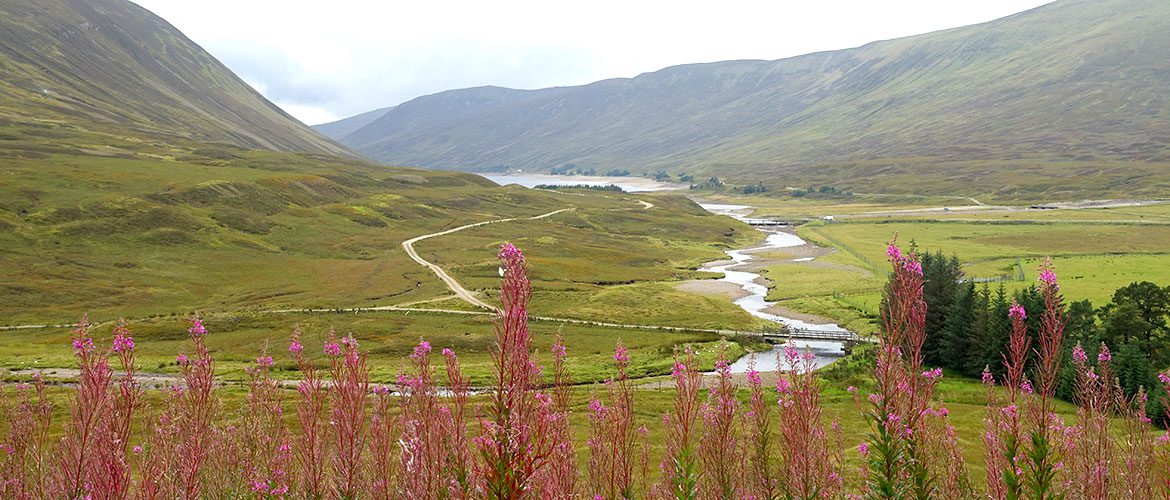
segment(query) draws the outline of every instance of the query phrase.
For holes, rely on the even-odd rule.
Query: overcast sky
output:
[[[132,0],[171,22],[275,103],[308,124],[323,123],[449,89],[491,85],[525,89],[588,83],[607,78],[632,76],[678,64],[737,59],[775,59],[988,21],[1047,3],[1051,0],[789,0],[704,2],[641,0],[574,2],[542,1],[354,0]]]

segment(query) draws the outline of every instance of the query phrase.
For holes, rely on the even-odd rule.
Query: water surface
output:
[[[720,280],[735,284],[749,294],[733,302],[755,317],[780,323],[790,327],[846,331],[836,324],[815,324],[766,312],[775,302],[766,301],[767,287],[759,283],[761,276],[757,273],[736,269],[753,259],[752,253],[763,250],[800,246],[808,243],[796,235],[775,229],[756,229],[768,234],[762,246],[726,251],[731,262],[723,261],[709,263],[700,270],[725,274]],[[815,364],[819,367],[828,364],[844,355],[843,343],[833,341],[817,341],[791,340],[791,345],[803,351],[807,349],[815,355]],[[750,206],[722,204],[700,204],[703,208],[714,213],[744,220],[751,210]],[[776,346],[771,353],[757,353],[755,357],[755,370],[760,371],[774,371],[778,369],[776,356],[783,351],[783,346]],[[750,356],[746,356],[734,362],[731,367],[733,374],[748,371]],[[813,258],[803,258],[798,260],[807,261]]]
[[[687,189],[688,185],[661,182],[646,178],[630,176],[615,177],[605,176],[583,176],[573,175],[529,174],[479,174],[500,185],[515,184],[531,188],[537,185],[572,186],[578,185],[601,186],[615,185],[627,192],[645,192]]]

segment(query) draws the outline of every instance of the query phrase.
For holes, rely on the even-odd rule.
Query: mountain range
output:
[[[411,100],[398,106],[317,128],[370,158],[392,164],[475,171],[546,170],[567,165],[604,171],[612,169],[719,177],[735,183],[781,186],[833,185],[858,191],[1035,197],[1061,197],[1164,193],[1170,186],[1170,56],[1170,2],[1159,0],[1063,0],[984,24],[772,61],[748,60],[676,66],[630,78],[612,79],[581,86],[529,90],[483,87],[448,91]]]

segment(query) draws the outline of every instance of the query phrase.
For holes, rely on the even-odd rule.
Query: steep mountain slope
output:
[[[1170,184],[1170,57],[1170,3],[1161,0],[1064,0],[985,24],[776,61],[735,61],[674,67],[628,79],[607,80],[584,86],[527,91],[481,88],[445,92],[404,103],[340,141],[373,158],[397,164],[480,170],[501,165],[533,171],[574,162],[577,166],[726,176],[737,182],[795,186],[824,183],[861,191],[991,194],[1009,197],[1068,197],[1166,192]]]
[[[367,112],[347,118],[328,123],[312,126],[314,130],[328,137],[336,140],[346,136],[352,133],[379,118],[394,107],[387,107]]]
[[[351,151],[316,133],[272,104],[167,22],[127,0],[0,0],[0,123],[54,128],[65,135],[77,130],[162,139],[222,143],[245,148],[351,155]]]

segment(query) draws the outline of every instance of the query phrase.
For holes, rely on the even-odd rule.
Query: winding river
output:
[[[733,302],[753,316],[793,327],[814,327],[818,329],[845,330],[836,324],[814,324],[770,313],[765,311],[776,303],[766,301],[767,287],[761,284],[760,274],[743,270],[736,270],[752,260],[754,252],[807,245],[808,243],[794,234],[777,230],[756,228],[768,234],[762,246],[726,251],[731,263],[725,260],[709,263],[700,270],[725,274],[721,280],[738,286],[748,294]],[[842,342],[791,340],[791,345],[803,351],[807,349],[815,355],[815,363],[819,368],[845,355]],[[703,208],[711,212],[744,220],[751,210],[750,206],[722,204],[700,204]],[[776,346],[773,351],[775,355],[760,352],[755,355],[755,369],[759,371],[774,371],[778,369],[777,358],[784,346]],[[745,356],[734,362],[731,367],[733,373],[748,372],[751,356]],[[797,262],[810,261],[811,257],[793,260]]]

